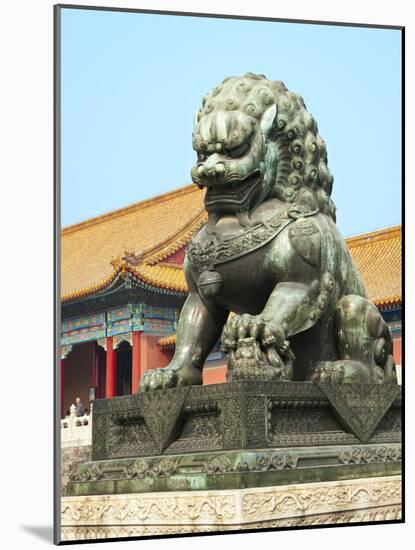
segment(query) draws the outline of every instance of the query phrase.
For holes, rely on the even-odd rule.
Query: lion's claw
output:
[[[169,369],[162,368],[148,371],[144,374],[142,379],[140,383],[140,392],[149,391],[159,389],[165,389],[170,388],[175,386],[177,381],[177,374],[173,371]]]
[[[142,377],[139,388],[140,392],[144,392],[190,385],[197,385],[202,383],[202,375],[200,371],[192,367],[184,367],[180,368],[167,366],[169,367],[154,369],[147,371]]]
[[[229,319],[224,328],[222,336],[222,350],[226,353],[232,350],[236,349],[239,340],[252,337],[259,341],[263,348],[274,346],[280,347],[284,345],[285,339],[283,333],[278,327],[266,322],[264,318],[259,315],[255,316],[247,314],[233,316]]]

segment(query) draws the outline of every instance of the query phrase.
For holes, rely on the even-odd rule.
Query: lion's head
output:
[[[307,110],[303,100],[300,96],[288,90],[282,82],[268,80],[265,76],[248,73],[242,77],[228,77],[203,99],[202,106],[195,118],[193,136],[193,147],[198,154],[197,162],[191,172],[193,181],[201,187],[207,187],[205,202],[207,212],[232,213],[251,210],[270,197],[289,203],[296,203],[313,210],[317,208],[335,219],[335,206],[330,197],[332,189],[333,178],[327,166],[327,155],[325,143],[319,135],[316,122]]]

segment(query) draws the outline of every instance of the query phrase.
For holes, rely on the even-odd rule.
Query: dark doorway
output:
[[[96,384],[97,388],[97,392],[96,399],[105,398],[106,378],[106,352],[104,348],[98,345],[97,344],[96,351],[96,361],[97,377]]]
[[[127,342],[121,342],[116,351],[117,357],[116,356],[117,364],[117,395],[126,395],[131,394],[132,368],[132,352],[131,345]]]
[[[75,401],[76,397],[80,397],[85,409],[90,409],[89,396],[89,390],[94,384],[94,371],[93,367],[95,354],[96,342],[92,342],[78,343],[73,345],[72,350],[68,355],[64,362],[63,414],[69,413],[69,408]]]

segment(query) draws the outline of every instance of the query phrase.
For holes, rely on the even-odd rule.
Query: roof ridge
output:
[[[399,223],[399,225],[390,226],[365,233],[358,234],[345,239],[349,247],[352,247],[360,245],[366,242],[371,242],[383,240],[389,240],[393,238],[397,238],[401,236],[402,231],[402,227]]]
[[[149,265],[155,265],[187,244],[193,234],[203,222],[205,217],[205,209],[202,208],[187,222],[178,229],[175,234],[165,239],[143,252],[144,262]]]
[[[191,183],[170,191],[141,200],[115,210],[110,211],[105,213],[74,224],[72,224],[61,229],[61,235],[66,235],[74,232],[97,224],[110,219],[116,218],[142,208],[142,209],[170,200],[174,197],[184,195],[193,192],[199,192],[199,189],[192,183]]]

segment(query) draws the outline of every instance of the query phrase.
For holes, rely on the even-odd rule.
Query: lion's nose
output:
[[[224,173],[225,171],[225,166],[222,162],[218,162],[215,166],[215,168],[216,174],[220,175]]]
[[[225,172],[225,166],[222,162],[218,162],[216,163],[211,163],[202,165],[198,167],[198,175],[202,177],[203,176],[205,176],[211,178],[215,178],[220,176],[224,174]]]

